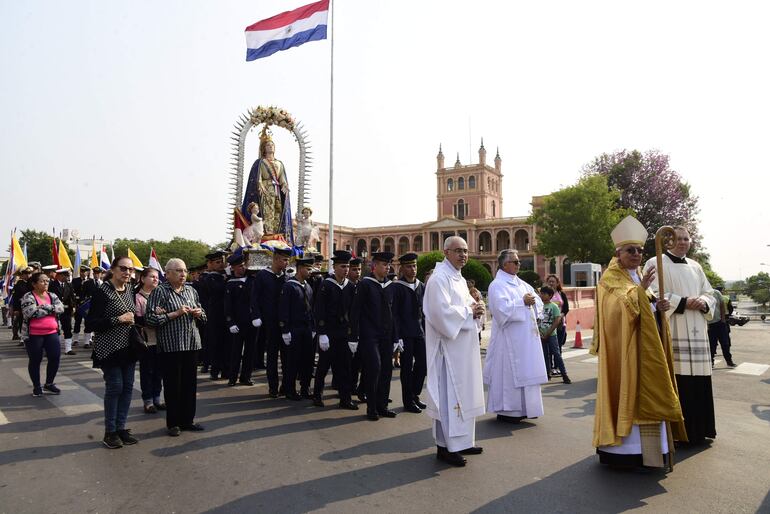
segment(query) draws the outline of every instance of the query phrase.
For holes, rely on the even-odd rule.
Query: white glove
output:
[[[329,339],[327,335],[319,335],[319,346],[321,350],[322,351],[326,351],[329,349],[330,345]]]
[[[399,347],[399,343],[394,343],[393,346],[393,352],[396,353],[394,352],[398,351]]]
[[[260,327],[262,324],[262,320],[258,318],[259,319],[255,319],[252,321],[252,325],[256,328]]]
[[[403,352],[404,350],[404,344],[403,339],[399,339],[398,342],[399,351]]]
[[[357,349],[359,343],[351,341],[352,342],[348,342],[348,344],[350,351],[354,354],[356,353]]]
[[[237,325],[234,325],[229,327],[229,332],[232,334],[237,334],[239,333],[239,329]]]
[[[289,346],[292,338],[291,333],[284,333],[283,335],[282,333],[282,338],[286,346]]]
[[[311,337],[314,338],[315,338],[316,334],[316,332],[314,331],[311,332]]]

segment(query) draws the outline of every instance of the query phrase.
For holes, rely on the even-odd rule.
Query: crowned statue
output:
[[[284,166],[282,162],[275,158],[275,146],[266,123],[260,135],[259,157],[252,166],[249,174],[241,209],[244,218],[254,222],[253,215],[261,215],[262,232],[266,235],[283,235],[289,243],[293,240],[293,232],[288,183]]]

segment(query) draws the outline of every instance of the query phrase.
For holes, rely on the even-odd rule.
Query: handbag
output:
[[[128,340],[129,338],[129,346],[136,355],[137,356],[141,356],[144,352],[148,351],[148,348],[146,340],[139,328],[135,325],[131,325],[129,328]],[[116,292],[117,295],[127,312],[131,312],[122,296]]]

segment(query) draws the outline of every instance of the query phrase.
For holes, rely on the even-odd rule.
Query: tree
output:
[[[744,292],[756,302],[760,304],[764,307],[770,300],[770,275],[766,272],[761,272],[746,279],[746,288]]]
[[[167,242],[154,240],[124,239],[117,239],[114,244],[115,256],[126,256],[129,248],[137,255],[144,265],[148,264],[151,248],[155,249],[160,265],[164,266],[168,259],[172,258],[179,258],[183,260],[188,267],[205,263],[205,256],[209,251],[209,246],[205,243],[179,237],[175,237],[171,241]]]
[[[524,270],[517,273],[518,277],[533,287],[533,288],[538,289],[542,286],[542,280],[538,273],[533,270]]]
[[[693,241],[693,252],[702,245],[697,226],[698,197],[691,195],[689,184],[683,181],[679,173],[669,167],[669,156],[654,150],[645,152],[621,150],[611,154],[601,154],[583,168],[583,176],[594,176],[598,175],[606,177],[608,186],[621,192],[618,206],[632,210],[652,237],[660,227],[666,225],[682,225],[687,227]],[[654,237],[645,242],[645,251],[646,255],[655,255]]]
[[[536,209],[527,221],[538,227],[536,252],[548,256],[566,255],[572,262],[593,262],[606,265],[614,254],[614,249],[610,236],[611,230],[631,211],[617,206],[621,195],[617,190],[608,186],[606,177],[602,175],[590,175],[580,179],[577,184],[555,192],[544,199],[542,207]]]
[[[486,291],[492,279],[490,272],[484,267],[482,263],[475,259],[469,258],[468,261],[461,271],[462,276],[475,281],[475,285],[479,290]],[[423,281],[427,271],[434,269],[436,263],[444,261],[444,254],[440,251],[434,251],[419,255],[417,263],[417,275],[419,279]]]

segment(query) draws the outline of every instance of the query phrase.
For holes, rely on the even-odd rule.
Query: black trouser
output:
[[[404,350],[401,355],[400,367],[400,378],[402,389],[402,398],[404,406],[411,405],[422,390],[427,371],[425,337],[417,337],[413,338],[403,337],[404,346]]]
[[[255,329],[250,323],[239,327],[240,332],[236,334],[231,334],[231,351],[229,367],[229,378],[231,382],[240,379],[241,383],[249,380],[251,376],[253,368],[253,357],[258,329]]]
[[[12,332],[13,332],[12,336],[14,340],[19,340],[21,327],[23,320],[23,316],[21,310],[14,309],[12,312]]]
[[[282,367],[286,368],[285,346],[281,337],[281,333],[276,322],[275,324],[263,324],[263,328],[265,333],[266,361],[266,371],[269,389],[269,393],[279,393],[279,386],[278,361],[280,355]],[[281,386],[280,390],[283,390],[283,386]]]
[[[72,339],[73,335],[72,324],[72,309],[65,309],[61,315],[59,319],[64,337],[66,339]]]
[[[262,330],[261,327],[255,329],[257,334],[255,344],[255,350],[253,353],[253,369],[261,369],[265,368],[265,351],[266,347],[265,338],[266,330]]]
[[[361,353],[363,373],[362,379],[367,397],[367,414],[383,412],[387,409],[393,365],[392,357],[393,353],[393,343],[389,340],[369,340],[361,339],[357,350]]]
[[[228,376],[229,363],[230,359],[230,334],[224,323],[219,320],[208,322],[206,327],[207,331],[207,336],[206,338],[208,345],[207,353],[211,369],[211,376],[217,376],[221,372],[223,376]]]
[[[25,343],[25,348],[28,354],[29,359],[28,364],[28,371],[34,388],[40,388],[40,367],[44,351],[47,359],[46,378],[46,385],[53,384],[59,367],[61,352],[58,333],[44,335],[31,335]]]
[[[81,330],[81,324],[83,321],[83,317],[79,309],[75,309],[74,314],[74,328],[73,332],[76,334],[79,334]]]
[[[719,321],[708,325],[708,335],[711,352],[711,358],[713,362],[715,356],[718,342],[721,348],[723,356],[728,364],[731,364],[733,361],[730,349],[731,343],[727,323]]]
[[[296,394],[296,384],[299,377],[300,387],[303,392],[309,391],[314,356],[313,339],[310,329],[291,331],[291,340],[289,345],[286,345],[281,338],[281,343],[284,347],[285,357],[283,361],[283,388],[286,395],[289,396]]]
[[[167,428],[175,427],[185,427],[191,425],[194,421],[196,409],[197,377],[197,351],[162,352],[158,354],[161,362],[163,373],[163,383],[165,390],[164,394],[167,408],[166,415],[166,422]]]
[[[332,369],[335,382],[338,388],[340,403],[350,403],[351,399],[351,364],[352,356],[348,346],[348,342],[346,337],[329,337],[330,346],[327,351],[319,351],[319,356],[318,363],[316,367],[314,387],[314,397],[321,398],[323,391],[325,378],[330,366]]]
[[[366,375],[364,370],[362,368],[362,353],[359,347],[351,359],[351,391],[356,394],[360,394],[365,392],[364,384]]]

